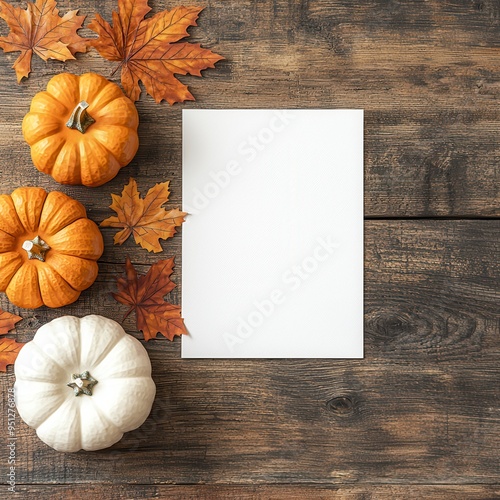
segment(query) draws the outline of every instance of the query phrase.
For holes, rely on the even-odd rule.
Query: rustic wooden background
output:
[[[113,67],[93,50],[65,64],[34,59],[32,77],[18,86],[11,65],[18,54],[0,54],[0,191],[5,194],[24,184],[63,190],[86,205],[90,217],[98,223],[109,215],[110,192],[118,193],[132,175],[144,191],[158,181],[172,180],[171,207],[181,205],[181,109],[186,108],[365,108],[365,350],[365,360],[180,360],[180,340],[170,343],[162,338],[147,344],[159,393],[149,420],[108,451],[62,455],[46,447],[24,423],[17,421],[16,476],[18,498],[227,498],[298,499],[321,498],[362,499],[379,498],[500,499],[500,281],[499,262],[500,198],[500,0],[371,0],[356,2],[348,0],[209,1],[191,37],[227,58],[201,78],[183,77],[198,101],[170,107],[143,95],[137,105],[140,115],[140,148],[135,160],[111,182],[97,189],[62,187],[32,167],[28,148],[21,136],[21,121],[35,92],[44,89],[50,77],[62,71],[111,73]],[[143,270],[158,259],[176,255],[175,281],[181,282],[181,235],[164,243],[164,254],[149,254],[130,241],[120,247],[112,246],[113,230],[104,229],[105,249],[97,282],[77,303],[59,310],[18,310],[1,297],[0,307],[25,317],[14,333],[22,341],[30,340],[38,326],[63,314],[99,313],[121,321],[123,311],[109,295],[127,255]],[[14,385],[12,369],[0,376],[1,398],[0,497],[7,498],[7,390]],[[109,21],[116,2],[82,0],[79,5],[89,20],[96,7]],[[154,12],[176,5],[162,0],[150,0]],[[60,0],[61,12],[76,8],[75,2]],[[131,319],[123,323],[129,333],[138,336]],[[170,298],[180,304],[180,286]],[[0,35],[8,32],[2,21]]]

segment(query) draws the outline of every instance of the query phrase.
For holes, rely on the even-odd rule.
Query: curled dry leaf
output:
[[[22,320],[22,317],[7,312],[0,309],[0,335],[7,333],[14,328],[15,324]]]
[[[117,69],[121,69],[121,81],[126,94],[134,101],[138,100],[141,92],[139,81],[143,81],[146,91],[158,102],[165,100],[171,104],[195,99],[187,88],[173,74],[201,76],[201,70],[214,67],[215,63],[224,58],[197,44],[184,42],[175,43],[189,35],[187,29],[191,26],[196,26],[196,21],[203,8],[192,6],[180,6],[168,11],[159,12],[147,19],[143,19],[151,9],[148,5],[148,0],[118,0],[118,11],[112,14],[113,22],[112,26],[97,13],[88,28],[99,34],[99,38],[89,42],[103,57],[111,61],[120,62]]]
[[[6,52],[21,51],[20,55],[13,66],[16,72],[18,84],[24,77],[28,77],[31,70],[31,60],[33,53],[45,60],[52,59],[63,61],[75,59],[74,53],[86,51],[86,40],[80,37],[76,31],[82,27],[85,16],[77,16],[78,10],[73,10],[60,17],[56,0],[38,0],[34,3],[28,2],[26,9],[15,7],[4,1],[0,0],[0,17],[5,20],[10,29],[8,36],[0,38],[0,47]]]
[[[0,371],[6,372],[7,365],[12,365],[15,361],[19,352],[24,345],[24,343],[17,343],[14,339],[4,338],[0,338]]]
[[[140,196],[135,179],[131,178],[128,185],[124,187],[121,197],[112,193],[112,203],[109,207],[116,212],[118,216],[112,216],[104,220],[100,225],[106,227],[122,228],[114,237],[114,243],[122,245],[132,233],[136,242],[148,251],[157,252],[163,251],[158,239],[166,239],[173,236],[176,232],[175,227],[179,226],[184,222],[184,218],[187,214],[178,209],[166,210],[161,206],[168,201],[169,193],[169,182],[159,183],[150,189],[143,200]]]
[[[139,275],[128,257],[125,265],[126,277],[117,278],[118,292],[112,294],[117,301],[130,307],[125,316],[126,317],[134,310],[136,314],[136,321],[138,330],[142,331],[146,341],[156,337],[159,332],[168,339],[173,340],[174,336],[187,333],[181,314],[181,308],[165,301],[164,296],[173,290],[176,285],[170,279],[174,265],[174,258],[166,259],[153,264],[146,275]]]

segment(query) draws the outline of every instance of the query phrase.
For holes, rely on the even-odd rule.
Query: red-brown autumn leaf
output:
[[[176,285],[170,279],[174,265],[174,258],[162,260],[152,265],[146,275],[139,275],[128,257],[125,265],[126,273],[126,278],[121,277],[117,279],[118,293],[112,293],[113,297],[119,302],[130,307],[124,319],[133,311],[135,311],[138,330],[142,331],[146,341],[156,337],[159,332],[168,339],[173,340],[174,336],[187,333],[181,314],[181,308],[165,301],[164,296],[173,290]]]
[[[131,178],[128,185],[124,187],[121,196],[111,194],[113,202],[109,207],[116,212],[118,216],[111,216],[99,224],[103,227],[123,228],[114,237],[114,243],[120,245],[124,243],[132,233],[136,243],[151,252],[159,252],[163,251],[158,239],[166,239],[173,236],[176,232],[175,228],[181,225],[184,221],[185,213],[176,208],[168,211],[161,206],[168,201],[169,193],[169,182],[159,183],[150,189],[143,200],[140,196],[135,179]]]
[[[12,365],[15,361],[19,352],[24,345],[24,343],[17,343],[14,339],[6,338],[0,338],[0,371],[7,372],[6,365]]]
[[[8,36],[0,38],[0,47],[6,52],[21,51],[20,55],[12,67],[16,70],[18,84],[24,77],[28,77],[31,70],[31,60],[33,53],[45,60],[52,59],[63,61],[75,59],[74,53],[86,51],[86,40],[77,35],[77,30],[82,28],[82,24],[86,16],[77,16],[78,10],[70,11],[60,18],[56,0],[38,0],[34,3],[28,2],[26,9],[15,7],[4,1],[0,0],[0,17],[5,20],[10,29]]]
[[[5,334],[12,330],[17,322],[21,321],[22,319],[21,317],[4,311],[0,308],[0,335]]]
[[[160,12],[144,20],[144,16],[152,9],[148,6],[148,0],[118,0],[118,12],[112,12],[112,26],[97,13],[88,27],[100,36],[89,42],[104,58],[121,63],[116,69],[121,69],[121,81],[126,94],[134,101],[138,100],[141,92],[139,81],[143,81],[146,91],[158,102],[165,100],[171,104],[195,99],[187,88],[173,74],[201,76],[201,70],[214,67],[215,63],[224,58],[197,44],[185,42],[175,43],[189,35],[187,29],[191,26],[197,26],[196,21],[203,8],[192,6],[180,6],[168,11]]]

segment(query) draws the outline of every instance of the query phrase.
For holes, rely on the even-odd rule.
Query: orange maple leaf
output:
[[[118,0],[118,12],[112,13],[113,22],[112,26],[98,14],[87,27],[98,34],[99,38],[89,42],[105,59],[121,62],[117,69],[121,68],[121,81],[126,94],[134,101],[138,100],[141,92],[138,81],[142,81],[147,92],[158,102],[165,100],[170,104],[194,99],[188,88],[177,79],[173,74],[201,76],[201,70],[213,67],[222,57],[199,45],[185,42],[175,43],[189,35],[187,31],[188,27],[197,25],[196,21],[203,8],[192,6],[179,6],[170,11],[163,11],[147,19],[143,19],[151,9],[148,5],[148,0]]]
[[[8,333],[9,331],[13,329],[16,323],[22,320],[22,317],[6,312],[0,309],[0,335]]]
[[[7,365],[12,365],[15,361],[19,352],[24,345],[24,343],[17,343],[14,339],[4,338],[0,338],[0,371],[6,372]]]
[[[174,265],[174,258],[161,260],[151,266],[146,275],[139,275],[128,257],[125,265],[126,273],[126,278],[117,278],[118,292],[112,294],[117,301],[130,307],[124,319],[135,309],[137,327],[144,335],[146,341],[156,337],[159,332],[168,339],[173,340],[174,336],[187,333],[181,314],[181,308],[165,301],[164,296],[173,290],[176,285],[170,279]]]
[[[135,179],[130,178],[129,184],[124,187],[121,196],[111,194],[113,202],[109,207],[116,212],[118,216],[112,216],[104,220],[100,225],[104,227],[124,228],[114,235],[114,243],[122,245],[132,233],[136,242],[148,251],[157,252],[163,251],[158,239],[166,239],[173,236],[176,232],[175,228],[182,224],[187,213],[183,212],[176,208],[168,211],[161,206],[168,201],[169,194],[169,182],[159,183],[150,189],[143,200],[140,196]]]
[[[18,83],[31,72],[31,60],[33,52],[46,61],[50,58],[62,61],[73,59],[76,52],[86,52],[86,40],[77,35],[77,30],[82,28],[82,24],[86,16],[77,16],[78,10],[70,11],[60,18],[56,0],[38,0],[34,3],[28,2],[26,10],[18,7],[13,6],[3,0],[0,0],[0,17],[6,21],[10,29],[8,37],[0,37],[0,47],[6,52],[21,51],[20,55],[12,67],[15,69]]]

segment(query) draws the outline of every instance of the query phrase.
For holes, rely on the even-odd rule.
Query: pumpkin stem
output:
[[[89,126],[96,122],[88,113],[87,109],[90,105],[85,101],[81,101],[74,109],[66,125],[66,126],[70,128],[75,129],[82,133],[85,133]]]
[[[22,248],[26,251],[28,255],[28,259],[37,259],[44,263],[45,259],[45,254],[50,248],[38,235],[32,240],[27,240],[23,243]]]
[[[92,390],[94,386],[99,382],[92,377],[88,371],[84,371],[83,373],[79,374],[73,374],[72,378],[75,382],[68,383],[67,386],[73,389],[75,396],[79,396],[81,393],[92,397]]]

